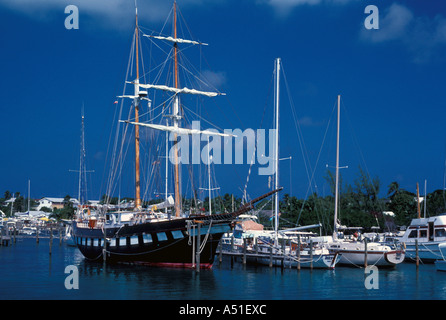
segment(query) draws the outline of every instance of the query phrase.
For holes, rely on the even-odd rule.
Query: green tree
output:
[[[390,198],[389,197],[390,202],[387,206],[389,210],[395,214],[395,223],[398,225],[406,225],[410,224],[411,220],[416,217],[417,213],[417,204],[415,200],[416,196],[415,194],[407,191],[403,189],[399,189],[398,192],[394,192]]]
[[[64,197],[63,204],[64,202],[64,207],[60,209],[54,209],[53,213],[50,216],[57,219],[58,220],[62,219],[66,219],[70,220],[74,217],[75,209],[72,202],[71,201],[70,202],[71,198],[68,194]]]
[[[426,199],[427,215],[425,216],[433,216],[441,214],[446,212],[446,197],[445,190],[435,190],[435,191],[427,195]]]
[[[16,198],[14,202],[13,209],[14,207],[14,212],[23,212],[24,210],[24,197],[20,195],[20,192],[16,192],[15,195]]]
[[[12,197],[12,193],[8,190],[6,192],[5,190],[4,196],[4,200],[7,200],[11,198]]]
[[[389,186],[387,196],[390,197],[391,197],[397,194],[400,190],[400,188],[398,182],[392,182]]]

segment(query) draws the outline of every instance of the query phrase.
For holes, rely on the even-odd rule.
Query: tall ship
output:
[[[192,40],[182,39],[177,36],[177,6],[175,2],[171,11],[173,22],[173,35],[167,36],[160,34],[144,34],[138,24],[138,13],[136,8],[135,30],[131,54],[132,58],[128,63],[136,68],[136,77],[126,83],[133,86],[133,92],[118,97],[123,101],[129,99],[132,103],[128,118],[118,122],[126,128],[121,131],[134,131],[134,140],[121,139],[127,143],[134,144],[135,160],[133,165],[135,193],[134,203],[130,203],[124,210],[122,206],[113,209],[105,204],[94,211],[83,207],[72,222],[72,234],[75,244],[84,256],[89,260],[185,268],[211,268],[213,263],[218,244],[222,236],[231,229],[232,222],[238,216],[251,210],[255,203],[278,192],[281,188],[269,192],[242,205],[235,212],[212,213],[209,207],[209,213],[187,211],[182,208],[181,186],[181,166],[179,157],[178,136],[191,136],[195,135],[228,137],[226,133],[220,133],[215,130],[204,130],[182,127],[182,105],[179,97],[186,95],[195,95],[206,98],[219,96],[221,93],[181,87],[179,79],[179,56],[185,46],[201,46],[206,44]],[[146,127],[148,131],[166,132],[166,177],[168,172],[167,167],[167,135],[173,136],[171,163],[173,167],[174,189],[174,197],[167,194],[167,178],[164,202],[148,205],[141,200],[141,165],[148,164],[153,167],[155,163],[140,155],[140,127]],[[140,71],[140,50],[142,36],[151,41],[161,41],[170,45],[166,60],[161,66],[169,65],[169,72],[172,76],[170,83],[145,83],[147,73]],[[160,117],[167,120],[163,123],[151,121],[145,122],[140,121],[140,115],[142,102],[152,103],[147,90],[153,90],[168,98],[160,106],[149,108],[149,113],[156,108],[170,110],[171,114],[164,114]],[[122,154],[114,155],[118,162],[115,168],[120,173],[123,168]],[[125,145],[117,148],[122,152],[128,150]],[[113,188],[109,188],[106,194],[111,195]]]

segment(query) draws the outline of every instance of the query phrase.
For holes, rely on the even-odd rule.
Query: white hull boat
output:
[[[367,244],[367,253],[366,251],[364,242],[334,242],[330,245],[330,249],[340,254],[340,259],[339,264],[341,265],[364,266],[366,261],[368,266],[374,265],[380,267],[392,267],[404,261],[405,257],[405,253],[403,249],[393,248],[389,245],[372,242]]]
[[[258,249],[254,245],[249,248],[247,252],[253,254],[246,259],[250,262],[265,265],[281,266],[291,268],[295,268],[299,266],[302,268],[311,268],[334,269],[336,265],[340,260],[341,256],[339,253],[330,251],[326,244],[322,244],[315,242],[309,242],[309,241],[300,243],[300,251],[299,248],[299,242],[295,240],[291,240],[291,246],[283,246],[275,245],[272,238],[268,239],[262,238],[258,240]],[[316,240],[318,237],[314,237]]]
[[[417,243],[418,245],[418,258],[424,262],[435,262],[436,260],[443,259],[443,257],[438,246],[446,242],[446,215],[441,215],[428,218],[423,218],[413,219],[410,225],[400,240],[406,246],[406,257],[408,260],[415,261],[417,252]]]
[[[435,264],[438,271],[442,271],[446,272],[446,261],[442,260],[437,260],[439,261],[435,261]]]
[[[280,254],[283,257],[280,259],[275,258],[277,254],[272,256],[272,259],[268,257],[269,252],[268,249],[263,252],[264,254],[262,258],[250,257],[246,259],[252,263],[257,263],[263,265],[270,265],[271,261],[273,266],[282,266],[286,268],[297,268],[299,264],[301,268],[329,269],[334,269],[336,265],[340,260],[340,254],[336,253],[331,253],[327,250],[319,249],[314,250],[315,252],[311,254],[309,251],[302,251],[299,258],[295,252],[287,254]]]
[[[344,265],[357,266],[371,265],[383,267],[392,267],[404,261],[405,254],[403,248],[398,248],[395,244],[389,245],[385,243],[377,242],[372,242],[367,243],[367,249],[365,241],[359,241],[357,236],[353,240],[349,240],[342,238],[344,235],[338,221],[339,199],[339,169],[340,131],[340,95],[338,95],[337,132],[336,161],[335,203],[334,222],[334,230],[332,238],[329,241],[329,247],[331,251],[341,255],[339,263]],[[343,229],[359,229],[357,228],[347,228],[343,227]]]
[[[438,271],[442,271],[446,272],[446,243],[443,243],[438,246],[439,247],[439,251],[443,259],[435,261],[435,264]]]

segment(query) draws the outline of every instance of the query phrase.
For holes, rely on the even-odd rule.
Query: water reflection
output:
[[[1,299],[90,299],[207,300],[277,300],[332,299],[362,300],[371,299],[446,299],[446,273],[438,272],[434,265],[419,265],[418,273],[415,264],[405,263],[399,265],[393,270],[379,269],[379,290],[366,289],[364,282],[367,276],[362,268],[352,268],[338,267],[334,270],[285,269],[246,265],[236,261],[231,268],[231,261],[226,258],[220,266],[217,261],[212,270],[201,270],[198,274],[195,270],[162,268],[128,265],[116,265],[88,262],[77,249],[54,241],[51,255],[49,255],[49,241],[42,238],[38,245],[34,239],[18,239],[15,245],[0,249],[0,294]],[[79,290],[67,290],[63,284],[67,276],[64,272],[67,265],[76,265],[79,272]]]

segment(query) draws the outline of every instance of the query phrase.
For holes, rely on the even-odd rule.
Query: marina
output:
[[[16,124],[5,123],[5,131],[15,138],[4,145],[0,209],[0,300],[150,300],[149,313],[157,307],[168,317],[240,315],[279,316],[279,307],[286,317],[302,316],[310,306],[296,307],[294,300],[390,300],[446,300],[446,162],[440,133],[426,129],[443,127],[437,110],[444,110],[444,90],[440,89],[446,64],[440,56],[446,48],[446,18],[431,4],[426,12],[416,5],[388,4],[381,13],[383,24],[379,27],[378,8],[353,1],[322,1],[330,13],[327,30],[320,31],[321,22],[309,29],[298,23],[314,24],[310,8],[321,14],[321,1],[276,1],[234,2],[234,10],[226,2],[188,1],[116,1],[106,11],[91,4],[65,6],[63,32],[43,29],[59,20],[34,21],[11,3],[6,8],[14,20],[0,10],[1,21],[20,26],[4,36],[11,49],[1,53],[5,77],[18,84],[12,65],[25,62],[29,73],[31,101],[9,83],[2,115]],[[36,4],[37,13],[57,14],[50,1]],[[43,44],[21,47],[16,31]],[[369,14],[362,24],[345,14],[355,12]],[[340,306],[323,310],[331,318],[346,307]],[[356,37],[344,27],[361,25]],[[420,196],[418,181],[425,181],[424,196]],[[69,60],[72,65],[65,75],[60,70]],[[91,18],[103,13],[103,26]],[[388,23],[395,17],[403,17],[397,26]],[[410,39],[432,33],[421,42]],[[81,105],[80,138],[78,110]],[[31,142],[16,139],[26,135]],[[78,101],[83,95],[92,102]],[[46,35],[39,38],[34,29]]]
[[[230,259],[224,258],[222,264],[216,263],[212,269],[199,272],[187,269],[167,268],[157,268],[133,265],[105,265],[85,260],[76,248],[54,242],[52,255],[48,255],[49,247],[49,238],[42,239],[38,245],[33,238],[19,238],[16,244],[8,247],[0,247],[0,271],[2,275],[0,282],[0,299],[5,300],[98,300],[102,299],[111,300],[120,299],[135,300],[185,300],[189,301],[208,300],[225,300],[229,301],[257,300],[261,301],[268,300],[383,300],[446,300],[446,273],[437,271],[434,264],[421,264],[418,269],[414,263],[404,263],[393,269],[379,269],[379,289],[366,289],[365,282],[364,268],[338,267],[332,270],[283,269],[264,266],[243,265],[240,258],[231,266]],[[67,289],[64,284],[70,273],[64,271],[69,266],[75,266],[79,273],[79,289]]]

